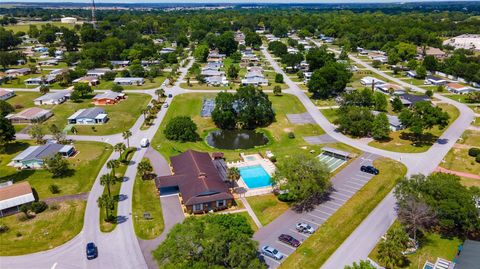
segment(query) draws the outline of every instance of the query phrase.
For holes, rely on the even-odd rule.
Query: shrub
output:
[[[44,211],[48,208],[48,205],[43,201],[39,201],[37,202],[33,202],[30,206],[31,211],[35,212],[36,214],[40,213]]]
[[[290,193],[282,193],[277,196],[278,200],[282,201],[283,202],[291,202],[295,200],[288,194]]]
[[[22,233],[21,232],[17,232],[16,235],[16,237],[21,237],[22,235]]]
[[[8,226],[4,224],[0,224],[0,234],[7,232],[9,229],[9,227]]]
[[[480,163],[480,154],[478,155],[477,155],[475,159],[477,163]]]
[[[19,222],[23,222],[29,220],[30,218],[30,217],[24,214],[19,214],[18,216],[17,214],[17,219]]]
[[[276,156],[272,156],[271,158],[270,156],[270,161],[272,162],[276,162],[277,160]]]
[[[275,82],[278,83],[282,83],[284,82],[284,78],[282,74],[278,73],[275,75]]]
[[[290,139],[294,139],[295,138],[295,134],[293,132],[289,132],[288,135],[288,136]]]
[[[56,194],[60,193],[60,187],[59,189],[58,185],[54,184],[50,184],[52,185],[49,185],[49,190],[52,194]]]
[[[472,157],[477,157],[480,153],[480,148],[470,148],[468,152],[468,155]]]
[[[59,209],[60,209],[61,206],[58,204],[51,204],[49,207],[50,210],[55,211]]]
[[[198,140],[199,136],[197,132],[197,125],[193,122],[191,118],[184,116],[179,116],[172,119],[168,122],[164,131],[165,137],[170,140],[172,140],[184,142],[191,141],[193,142]]]
[[[124,88],[121,86],[116,84],[112,86],[111,91],[116,92],[123,92]]]

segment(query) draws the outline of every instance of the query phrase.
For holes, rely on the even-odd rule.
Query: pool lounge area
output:
[[[227,167],[237,167],[240,172],[240,180],[236,183],[238,184],[238,188],[242,190],[244,196],[251,196],[272,193],[271,178],[275,172],[276,168],[274,164],[267,158],[262,157],[260,154],[254,154],[248,155],[240,154],[242,158],[242,161],[227,163]]]

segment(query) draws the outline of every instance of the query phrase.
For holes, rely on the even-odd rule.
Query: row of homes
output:
[[[247,69],[249,70],[248,71],[241,83],[245,86],[251,85],[256,86],[268,86],[268,79],[266,79],[263,73],[263,69],[260,67],[251,67]]]
[[[223,61],[227,55],[221,54],[216,51],[211,51],[208,56],[207,65],[201,69],[201,75],[205,77],[205,82],[210,86],[226,86],[229,82],[225,76],[225,72],[220,70],[223,66]]]

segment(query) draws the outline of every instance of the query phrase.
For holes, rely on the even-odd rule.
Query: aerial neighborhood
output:
[[[0,5],[0,268],[320,268],[371,269],[375,268],[474,269],[480,262],[480,2],[433,1],[404,3],[360,1],[353,3],[280,2],[172,3],[129,3],[106,1],[50,2],[42,3],[20,0]]]

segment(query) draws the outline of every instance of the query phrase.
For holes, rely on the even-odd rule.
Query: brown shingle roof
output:
[[[30,185],[29,182],[25,181],[20,183],[14,184],[6,187],[0,188],[0,201],[1,201],[13,198],[31,193],[32,193],[32,190]]]
[[[157,177],[155,181],[157,188],[166,187],[178,186],[180,192],[184,201],[185,205],[191,205],[225,199],[232,199],[233,197],[230,193],[227,187],[223,181],[209,154],[191,150],[189,150],[181,154],[170,158],[174,173],[172,176]]]

